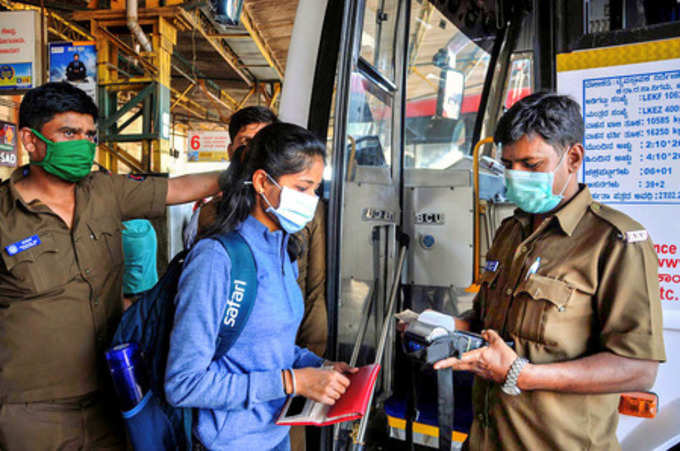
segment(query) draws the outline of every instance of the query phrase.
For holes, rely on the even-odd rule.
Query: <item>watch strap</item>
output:
[[[523,368],[529,363],[528,359],[518,356],[513,362],[507,374],[504,382],[500,389],[506,394],[515,396],[520,394],[521,390],[517,387],[517,383],[519,375]]]

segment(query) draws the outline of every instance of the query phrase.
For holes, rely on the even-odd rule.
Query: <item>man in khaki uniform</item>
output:
[[[218,189],[217,174],[187,176],[174,179],[157,178],[135,179],[101,172],[90,173],[95,150],[97,107],[83,91],[66,83],[49,83],[26,93],[20,107],[20,137],[32,163],[18,169],[0,187],[0,447],[5,451],[68,449],[124,449],[124,439],[116,406],[110,398],[109,378],[103,357],[122,312],[123,257],[121,243],[121,221],[138,217],[152,218],[164,215],[165,205],[186,202],[215,193]]]
[[[482,330],[490,346],[464,354],[460,361],[452,358],[436,363],[436,368],[450,367],[474,372],[473,404],[475,416],[467,445],[472,450],[512,449],[575,449],[608,450],[620,448],[616,438],[618,392],[648,390],[655,380],[658,363],[665,360],[656,255],[645,228],[621,212],[593,201],[587,186],[578,184],[576,174],[583,162],[583,120],[577,103],[565,96],[538,92],[516,103],[499,121],[494,140],[501,144],[509,199],[520,207],[513,216],[503,222],[488,253],[486,268],[473,309],[456,327]],[[515,341],[515,350],[507,346],[502,338]]]
[[[312,221],[306,224],[303,230],[295,234],[304,246],[304,251],[298,259],[299,275],[297,281],[303,295],[305,306],[303,318],[298,331],[296,342],[298,346],[307,348],[318,355],[323,357],[327,341],[327,311],[325,295],[326,265],[325,206],[320,202]],[[236,112],[231,118],[229,128],[231,142],[228,148],[230,159],[236,155],[236,159],[240,157],[236,150],[243,147],[242,151],[247,151],[247,145],[260,129],[279,120],[271,110],[261,107],[248,107]],[[201,207],[198,223],[198,237],[214,223],[217,216],[217,203],[214,199]],[[291,447],[293,451],[305,451],[305,427],[291,427]]]

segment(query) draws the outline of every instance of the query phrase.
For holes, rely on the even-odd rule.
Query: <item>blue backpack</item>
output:
[[[143,295],[124,314],[113,338],[112,346],[129,342],[136,342],[142,354],[147,371],[149,389],[140,403],[133,409],[122,412],[134,450],[191,450],[192,442],[193,409],[173,407],[165,399],[164,382],[169,345],[169,338],[174,323],[175,307],[174,299],[187,250],[181,252],[171,261],[165,274],[154,287]],[[253,253],[241,235],[236,231],[215,237],[224,247],[231,259],[230,292],[224,295],[228,297],[234,290],[236,281],[245,282],[245,290],[237,323],[234,327],[226,327],[225,321],[222,317],[214,361],[225,355],[241,333],[247,322],[256,297],[257,287],[257,273]]]

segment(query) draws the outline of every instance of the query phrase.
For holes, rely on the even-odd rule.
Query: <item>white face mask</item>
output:
[[[307,223],[313,219],[318,202],[318,196],[305,194],[300,192],[278,184],[269,174],[265,175],[281,190],[280,203],[278,208],[274,208],[264,194],[260,194],[269,206],[266,211],[274,215],[283,229],[287,232],[293,234],[303,229]]]

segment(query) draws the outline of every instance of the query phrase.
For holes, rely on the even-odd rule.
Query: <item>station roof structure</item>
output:
[[[298,0],[245,0],[239,26],[225,26],[218,23],[208,0],[138,0],[139,20],[144,32],[149,35],[154,32],[147,22],[152,18],[165,17],[176,29],[176,41],[172,51],[171,78],[173,113],[178,116],[209,121],[226,122],[233,112],[243,106],[257,104],[276,108],[280,93]],[[34,9],[44,12],[49,41],[81,41],[95,38],[94,22],[115,24],[114,19],[125,18],[126,0],[0,0],[0,9],[7,10]],[[108,27],[106,36],[131,49],[138,49],[137,42],[124,23]],[[131,59],[121,57],[119,79],[124,79],[127,74],[134,78],[134,71],[127,70]],[[142,50],[141,58],[146,57]]]

